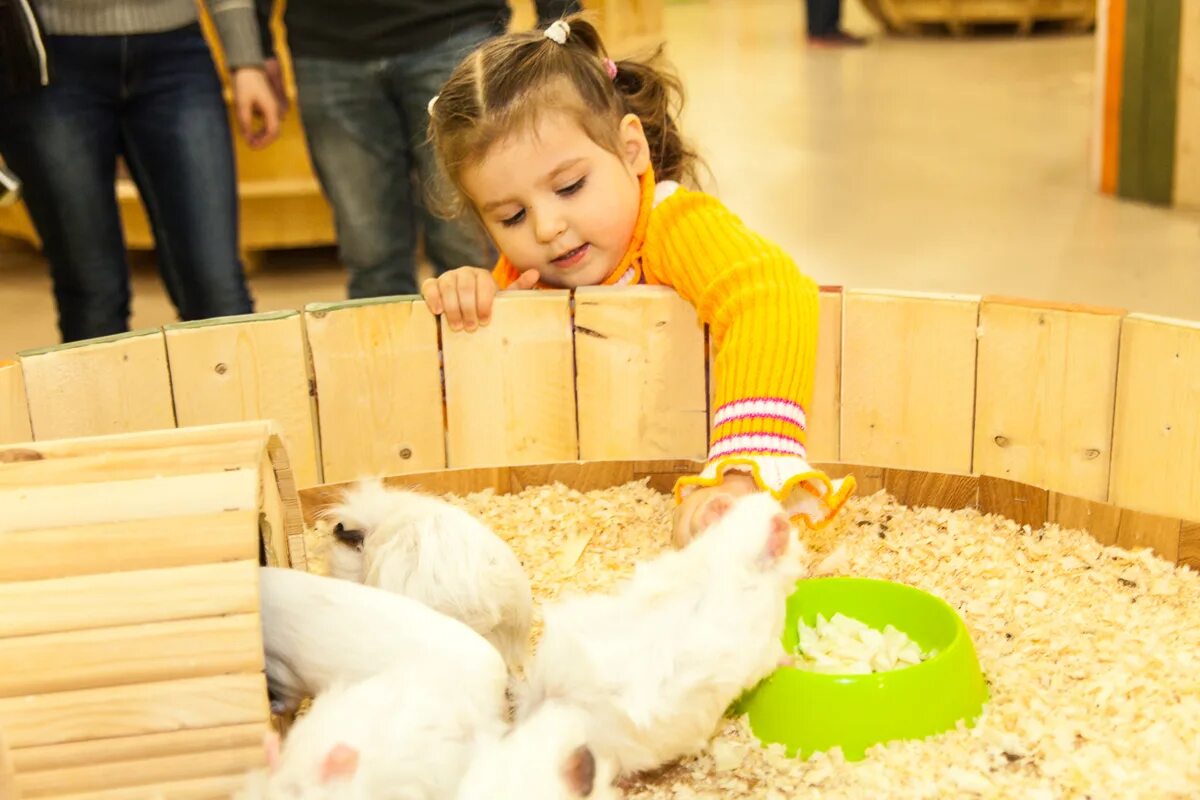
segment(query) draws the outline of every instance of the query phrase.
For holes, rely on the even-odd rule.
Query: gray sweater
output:
[[[196,0],[39,0],[37,4],[47,33],[69,35],[116,35],[160,32],[182,27],[198,20]],[[232,68],[260,65],[263,59],[253,0],[203,0],[213,18],[228,64]]]

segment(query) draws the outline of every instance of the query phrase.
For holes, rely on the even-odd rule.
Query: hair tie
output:
[[[618,72],[618,68],[615,62],[610,58],[605,58],[603,61],[604,68],[610,80],[614,80],[616,77]]]
[[[565,45],[570,32],[570,26],[565,20],[559,19],[552,23],[544,32],[544,36],[560,45]]]
[[[427,112],[429,116],[433,116],[434,107],[440,95],[435,95],[428,101],[427,108]]]

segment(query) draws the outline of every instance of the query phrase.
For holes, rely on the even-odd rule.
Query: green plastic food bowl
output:
[[[881,630],[890,623],[934,655],[919,664],[887,672],[864,675],[841,675],[812,672],[789,667],[781,668],[740,699],[733,712],[748,715],[752,731],[764,744],[783,743],[789,755],[805,757],[840,746],[847,760],[862,760],[867,749],[875,744],[902,739],[919,739],[955,728],[960,720],[973,725],[987,698],[987,689],[968,630],[956,612],[940,598],[905,584],[861,578],[826,578],[801,581],[789,599],[783,643],[790,654],[798,642],[797,624],[801,616],[810,627],[819,613],[828,618],[838,612]]]

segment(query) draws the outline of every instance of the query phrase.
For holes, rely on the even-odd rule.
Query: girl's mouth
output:
[[[590,249],[590,244],[586,243],[577,247],[552,260],[553,265],[561,269],[567,269],[576,265],[586,256]]]

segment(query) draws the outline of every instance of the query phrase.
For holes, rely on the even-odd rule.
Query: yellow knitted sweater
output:
[[[750,472],[760,488],[774,493],[793,516],[816,528],[834,515],[855,487],[852,477],[836,482],[808,464],[805,446],[808,406],[812,397],[818,323],[818,288],[777,245],[752,232],[714,197],[669,183],[657,184],[650,169],[641,179],[642,194],[637,224],[626,255],[602,285],[643,284],[670,286],[696,307],[699,318],[709,326],[714,355],[715,404],[708,462],[700,474],[681,478],[674,489],[677,501],[694,487],[719,484],[726,469]],[[502,255],[493,273],[501,289],[515,281],[520,272]]]

